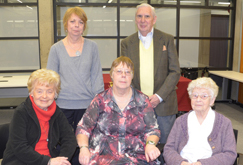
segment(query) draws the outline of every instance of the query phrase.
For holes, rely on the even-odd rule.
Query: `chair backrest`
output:
[[[236,142],[237,142],[238,136],[238,131],[239,130],[233,129],[235,137]]]
[[[4,158],[3,157],[3,153],[6,147],[6,144],[8,140],[9,134],[9,123],[4,124],[0,125],[0,159]]]
[[[233,130],[235,136],[236,144],[237,142],[238,134],[238,130],[234,129]],[[237,163],[238,153],[235,161],[233,165],[237,165]]]

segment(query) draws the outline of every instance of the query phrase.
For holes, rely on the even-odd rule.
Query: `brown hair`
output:
[[[129,57],[123,56],[121,56],[119,57],[113,61],[112,65],[111,66],[110,72],[110,76],[112,76],[112,74],[115,68],[122,63],[122,64],[127,66],[127,67],[131,69],[132,73],[133,76],[134,74],[134,65],[132,61]]]
[[[66,31],[67,29],[68,21],[70,18],[72,14],[74,14],[78,16],[84,23],[84,30],[86,29],[87,17],[86,13],[84,11],[81,7],[76,7],[78,6],[71,8],[69,8],[65,13],[63,19],[64,30]]]

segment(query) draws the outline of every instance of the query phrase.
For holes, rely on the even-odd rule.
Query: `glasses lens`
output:
[[[206,94],[199,95],[197,94],[192,94],[192,99],[197,99],[199,97],[204,100],[206,100],[209,96]]]
[[[116,73],[119,75],[121,75],[123,71],[121,70],[116,70]]]
[[[128,70],[124,70],[124,71],[119,69],[115,71],[117,72],[116,73],[119,75],[123,74],[123,72],[124,72],[126,76],[131,76],[132,72]]]
[[[201,97],[200,95],[201,99],[205,100],[206,99],[210,96],[206,95],[201,95]]]

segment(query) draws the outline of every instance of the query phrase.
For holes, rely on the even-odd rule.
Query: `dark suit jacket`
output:
[[[154,46],[154,93],[158,94],[163,100],[156,108],[155,110],[158,116],[166,116],[175,114],[178,112],[177,99],[176,90],[176,86],[179,80],[180,76],[180,68],[176,49],[174,43],[174,38],[173,36],[160,31],[154,28],[153,40]],[[140,85],[140,74],[139,67],[140,69],[139,59],[139,44],[138,31],[130,36],[121,41],[121,55],[129,57],[133,61],[134,65],[134,76],[132,84],[136,89],[141,90]],[[166,48],[166,50],[163,50],[164,45]]]

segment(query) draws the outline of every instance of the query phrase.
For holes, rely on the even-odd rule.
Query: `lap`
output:
[[[150,162],[148,163],[145,158],[145,155],[137,155],[137,157],[131,157],[126,154],[124,155],[115,155],[105,152],[100,153],[102,154],[91,154],[91,160],[90,164],[102,164],[119,165],[128,165],[132,164],[137,165],[153,165],[160,164],[160,162],[156,160],[157,161]]]

